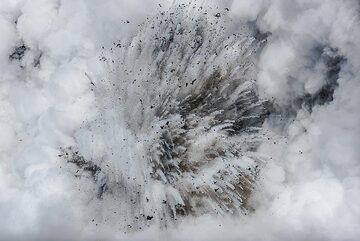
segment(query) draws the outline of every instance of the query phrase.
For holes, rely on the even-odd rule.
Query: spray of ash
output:
[[[214,14],[200,6],[180,4],[162,12],[144,24],[136,37],[128,41],[114,42],[112,47],[98,58],[105,64],[109,74],[99,81],[88,77],[97,99],[98,116],[95,121],[88,123],[76,134],[78,145],[61,151],[66,160],[92,176],[98,187],[94,195],[101,199],[116,199],[118,203],[118,213],[125,214],[129,227],[138,228],[150,221],[159,222],[164,225],[177,219],[179,215],[199,215],[207,213],[214,213],[218,214],[248,212],[247,200],[256,185],[255,179],[266,158],[255,153],[260,142],[265,139],[266,132],[261,128],[271,106],[269,102],[259,98],[256,85],[257,65],[256,60],[257,52],[261,49],[266,40],[257,38],[256,32],[248,24],[243,24],[238,34],[232,34],[228,29],[232,27],[226,9]]]

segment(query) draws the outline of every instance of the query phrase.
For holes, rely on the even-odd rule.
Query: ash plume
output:
[[[270,112],[271,106],[270,102],[259,97],[256,85],[257,63],[256,59],[257,53],[264,45],[265,41],[256,39],[254,29],[248,24],[243,24],[241,33],[231,34],[228,29],[230,20],[226,15],[227,10],[214,14],[200,6],[181,4],[159,14],[144,24],[138,34],[132,40],[115,42],[98,60],[103,61],[109,74],[100,80],[92,80],[93,90],[100,110],[95,121],[86,124],[75,136],[82,146],[65,149],[70,155],[62,154],[69,163],[74,163],[81,169],[90,171],[99,188],[94,194],[99,198],[114,199],[118,205],[117,213],[126,212],[127,225],[133,229],[139,228],[152,222],[159,222],[163,227],[173,222],[180,216],[193,215],[197,216],[209,213],[220,214],[248,213],[247,201],[256,185],[256,178],[261,167],[267,159],[256,153],[259,144],[265,139],[266,133],[262,128],[263,122]],[[100,150],[93,157],[88,149],[82,150],[83,146],[98,145],[100,139],[104,149]]]

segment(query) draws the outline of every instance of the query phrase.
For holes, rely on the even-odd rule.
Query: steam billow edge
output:
[[[139,32],[133,39],[116,42],[99,57],[107,70],[107,76],[101,79],[93,79],[88,75],[96,99],[98,114],[96,120],[85,124],[76,134],[77,145],[61,148],[61,156],[68,162],[68,167],[81,179],[87,179],[95,185],[96,189],[90,193],[99,203],[114,200],[116,209],[115,213],[124,217],[124,225],[134,229],[155,223],[165,226],[175,223],[181,216],[211,214],[237,214],[252,211],[246,202],[256,185],[257,175],[267,160],[256,152],[259,145],[268,133],[262,128],[264,120],[269,114],[270,102],[259,98],[256,85],[256,78],[258,71],[256,60],[257,51],[262,48],[266,40],[257,39],[256,34],[250,25],[244,24],[236,35],[229,31],[231,23],[225,11],[213,14],[200,7],[187,7],[179,5],[160,13],[142,25]]]

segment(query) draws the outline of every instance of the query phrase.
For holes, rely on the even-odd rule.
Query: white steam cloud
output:
[[[360,233],[360,96],[360,2],[356,0],[216,0],[190,1],[104,0],[0,0],[0,240],[195,240],[359,240]],[[259,103],[270,103],[269,113],[260,128],[261,140],[256,139],[256,150],[246,154],[247,165],[255,165],[251,158],[258,158],[260,170],[256,171],[254,188],[246,201],[246,208],[232,214],[210,212],[205,208],[168,223],[147,214],[153,225],[139,225],[134,231],[134,217],[138,214],[123,202],[126,192],[117,192],[110,184],[117,183],[119,175],[128,174],[145,178],[143,163],[139,162],[128,168],[124,163],[137,155],[141,156],[145,144],[136,141],[160,138],[153,133],[130,140],[132,134],[126,133],[126,118],[152,123],[156,117],[139,112],[138,97],[161,103],[156,96],[163,91],[173,91],[177,85],[185,84],[186,78],[173,82],[171,88],[159,81],[159,86],[143,76],[158,71],[148,55],[140,54],[135,50],[116,52],[117,44],[133,44],[149,51],[157,46],[150,23],[156,23],[155,29],[163,24],[160,16],[171,16],[182,3],[188,16],[181,21],[185,22],[198,16],[196,11],[205,11],[210,30],[217,20],[221,26],[214,32],[205,32],[208,36],[218,34],[214,41],[225,38],[218,48],[207,44],[217,57],[183,51],[191,60],[186,73],[191,81],[199,76],[210,79],[208,71],[215,63],[224,74],[230,62],[231,76],[243,75],[244,90],[251,92],[250,83],[256,85]],[[247,138],[241,139],[223,137],[221,131],[203,137],[200,128],[186,136],[191,144],[193,159],[200,159],[210,139],[225,138],[214,144],[214,148],[251,148]],[[185,180],[173,186],[155,185],[132,189],[141,192],[158,192],[171,199],[174,207],[182,201],[184,193],[196,193]],[[127,68],[141,67],[143,63],[153,64],[141,74],[144,86],[139,90],[124,84],[113,88],[117,77],[128,78]],[[63,158],[70,146],[93,164],[80,168]],[[215,117],[197,117],[194,112],[189,121],[203,121],[204,125],[211,123]],[[201,189],[214,186],[199,174],[196,178]],[[183,125],[181,117],[175,113],[170,124],[172,129]],[[239,41],[252,50],[243,47],[240,63],[235,52]],[[184,42],[190,46],[191,41],[201,41],[188,32]],[[117,116],[123,105],[131,107],[124,116]],[[127,60],[126,66],[112,65],[111,61]],[[202,207],[218,207],[199,198]],[[165,119],[158,119],[158,129],[167,124]],[[196,67],[197,59],[210,62]],[[242,36],[226,41],[227,35]],[[174,67],[166,66],[162,70],[171,72]],[[194,25],[188,24],[187,32],[195,29]],[[240,93],[238,84],[231,94]],[[210,167],[202,175],[218,169]],[[178,94],[185,97],[188,92],[181,90]],[[147,180],[136,180],[134,186]],[[107,189],[109,197],[101,197]],[[241,174],[253,174],[239,169]],[[195,144],[199,146],[198,153],[194,149]],[[235,82],[225,82],[233,87]],[[164,75],[165,81],[171,75]],[[247,71],[238,69],[245,66]]]

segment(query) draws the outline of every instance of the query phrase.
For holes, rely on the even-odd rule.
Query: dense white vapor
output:
[[[228,12],[232,22],[231,30],[241,32],[243,24],[248,22],[260,32],[268,34],[266,42],[256,61],[259,71],[255,79],[262,98],[271,100],[277,110],[265,121],[263,128],[270,131],[271,141],[264,142],[256,152],[269,160],[260,172],[257,184],[249,202],[252,212],[231,216],[204,215],[196,217],[185,217],[167,228],[152,225],[140,232],[128,232],[123,216],[114,213],[115,201],[96,199],[97,186],[91,181],[91,177],[80,178],[59,155],[62,147],[77,146],[89,158],[102,157],[113,152],[123,153],[123,150],[106,150],[106,139],[115,136],[120,139],[126,134],[118,130],[110,135],[101,134],[106,129],[92,129],[102,113],[108,113],[107,120],[114,117],[104,110],[113,96],[106,96],[101,101],[92,88],[111,74],[101,59],[115,42],[124,41],[138,35],[141,23],[170,7],[173,1],[121,0],[1,0],[0,5],[0,234],[0,240],[223,240],[358,240],[360,232],[360,127],[360,5],[358,0],[272,0],[192,1],[200,6],[213,7],[209,14]],[[342,60],[336,63],[340,70],[335,77],[337,83],[328,85],[334,87],[333,100],[320,103],[313,101],[308,109],[306,98],[314,100],[330,80],[329,62],[337,58]],[[21,45],[27,47],[21,58],[10,58]],[[94,136],[102,137],[90,143]]]

